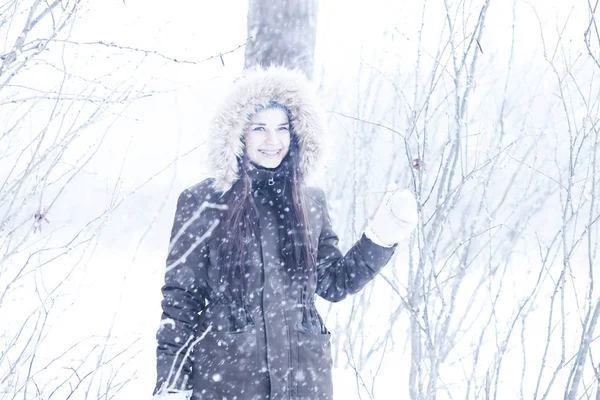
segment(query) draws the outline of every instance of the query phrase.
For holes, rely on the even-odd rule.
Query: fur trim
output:
[[[211,128],[211,150],[210,154],[214,179],[214,188],[223,193],[228,191],[239,177],[237,158],[243,155],[243,147],[242,138],[250,116],[254,114],[257,105],[266,105],[272,100],[288,107],[293,117],[293,126],[299,142],[300,166],[303,177],[309,176],[322,156],[322,139],[324,132],[324,119],[312,85],[300,71],[287,69],[283,67],[270,67],[266,69],[257,68],[246,71],[243,76],[236,81],[231,92],[213,120]]]

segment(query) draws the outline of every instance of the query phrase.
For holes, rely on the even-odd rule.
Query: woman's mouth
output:
[[[268,157],[273,157],[278,155],[281,151],[281,149],[277,149],[279,150],[259,150],[260,153]]]

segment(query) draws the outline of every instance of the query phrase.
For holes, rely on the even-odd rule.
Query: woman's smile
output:
[[[282,149],[279,149],[275,150],[259,150],[261,153],[268,157],[271,157],[276,156],[280,153]]]

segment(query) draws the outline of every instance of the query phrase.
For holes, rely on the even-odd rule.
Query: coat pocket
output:
[[[321,334],[315,334],[303,332],[297,332],[298,338],[298,368],[295,374],[297,392],[298,398],[307,398],[315,400],[329,400],[333,399],[332,377],[331,333]]]
[[[193,368],[194,382],[194,393],[203,393],[204,398],[210,399],[235,398],[244,399],[244,393],[250,393],[252,382],[258,378],[257,372],[258,358],[256,332],[253,328],[249,331],[234,333],[212,332],[206,332],[204,339],[197,344],[194,350],[194,356],[195,360]]]

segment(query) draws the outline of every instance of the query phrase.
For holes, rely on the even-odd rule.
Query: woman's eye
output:
[[[288,127],[279,127],[279,130],[282,131],[288,131]]]
[[[259,126],[257,127],[256,127],[252,130],[255,131],[264,131],[264,127]]]

